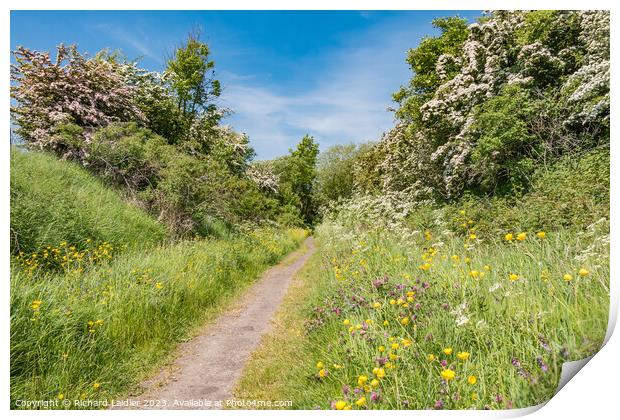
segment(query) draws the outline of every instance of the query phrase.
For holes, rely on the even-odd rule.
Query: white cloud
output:
[[[410,71],[405,62],[406,51],[417,44],[421,36],[420,28],[412,27],[405,19],[374,26],[361,35],[349,35],[342,46],[315,57],[304,59],[301,67],[317,69],[307,76],[307,88],[291,90],[257,84],[257,80],[247,81],[244,76],[223,77],[224,89],[221,102],[236,113],[227,121],[236,128],[248,134],[259,158],[269,158],[286,153],[289,147],[294,146],[305,133],[313,135],[323,150],[333,144],[377,140],[383,132],[393,126],[393,114],[386,109],[393,105],[390,95],[410,78]]]
[[[105,23],[93,25],[94,28],[100,31],[122,43],[128,45],[144,57],[147,57],[159,63],[162,63],[162,55],[154,52],[147,46],[148,38],[145,33],[141,33],[137,34],[127,30],[119,26]]]

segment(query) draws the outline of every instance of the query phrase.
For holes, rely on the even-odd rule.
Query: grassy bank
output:
[[[168,354],[180,340],[186,339],[193,329],[216,315],[266,268],[297,247],[306,236],[306,232],[299,229],[280,231],[263,229],[228,240],[204,240],[159,247],[149,251],[129,252],[84,272],[53,273],[33,275],[14,267],[11,279],[11,403],[14,408],[17,400],[66,399],[105,399],[125,394],[146,374],[165,362]]]
[[[64,242],[82,248],[87,247],[86,239],[98,243],[106,241],[114,246],[124,245],[130,248],[146,248],[162,241],[166,235],[166,229],[138,208],[125,202],[117,192],[104,186],[101,181],[76,164],[60,160],[48,154],[37,152],[23,152],[14,147],[11,151],[11,174],[10,183],[11,205],[11,249],[14,254],[37,252],[43,247],[51,244],[57,246]]]
[[[523,240],[517,239],[518,231],[509,242],[502,236],[483,242],[476,238],[430,232],[416,232],[405,238],[382,229],[352,232],[335,225],[324,225],[318,232],[320,250],[289,299],[290,315],[284,315],[276,330],[255,355],[237,391],[238,397],[292,400],[295,408],[495,408],[526,407],[548,400],[556,388],[563,362],[590,356],[599,349],[605,334],[609,302],[609,270],[606,234],[608,227],[604,221],[581,233],[561,230],[538,235],[529,231]]]

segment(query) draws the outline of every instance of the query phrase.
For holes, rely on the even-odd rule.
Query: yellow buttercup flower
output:
[[[381,345],[378,347],[378,351],[381,353],[385,352],[386,348],[385,350],[385,346]]]
[[[322,378],[327,376],[327,371],[324,369],[320,369],[318,373],[319,377],[321,377]]]
[[[517,235],[517,240],[522,241],[526,240],[527,234],[526,232],[522,232]]]
[[[377,377],[381,379],[385,377],[385,370],[383,368],[379,368],[376,373],[375,373]]]
[[[100,383],[96,382],[93,385],[93,389],[96,390],[98,390],[100,387],[101,386]]]
[[[338,410],[344,410],[347,405],[347,403],[346,402],[342,400],[338,400],[335,404],[335,408]]]
[[[403,317],[405,318],[402,318],[400,322],[401,322],[402,325],[407,325],[409,322],[409,318],[407,317]]]
[[[540,231],[536,233],[536,236],[540,239],[544,239],[546,236],[546,232],[544,231]]]
[[[477,379],[476,376],[472,375],[470,375],[467,380],[470,385],[473,385],[477,383]]]
[[[435,355],[433,354],[428,354],[427,357],[427,361],[432,362],[436,359]]]
[[[347,326],[350,325],[350,321],[349,319],[345,319],[343,322],[343,325]]]
[[[469,274],[471,275],[469,276],[473,278],[478,278],[480,276],[480,272],[476,270],[471,270]]]
[[[324,363],[322,361],[318,361],[316,365],[317,369],[322,369],[324,367]]]
[[[443,352],[447,355],[451,355],[453,351],[453,349],[451,348],[444,348]]]
[[[587,269],[583,268],[581,268],[578,272],[579,276],[584,277],[589,275],[589,271]]]
[[[367,397],[363,396],[357,400],[355,404],[360,407],[366,405],[366,398]]]
[[[567,274],[564,275],[563,278],[564,281],[569,282],[573,280],[573,276],[572,275],[567,273]]]
[[[362,386],[367,382],[368,378],[368,377],[364,375],[360,375],[358,378],[358,385],[361,386]]]
[[[441,372],[441,376],[444,380],[449,381],[454,379],[455,377],[455,373],[453,370],[449,369],[446,369]]]
[[[59,393],[57,397],[58,400],[64,400],[65,396],[64,398],[64,394],[60,393]]]
[[[470,357],[470,353],[468,352],[461,352],[457,353],[457,358],[460,360],[466,360]]]
[[[519,279],[519,275],[513,273],[512,272],[509,276],[510,281],[517,281]]]
[[[505,240],[508,241],[512,241],[514,239],[514,235],[511,233],[507,233],[504,237]]]
[[[380,302],[374,302],[373,304],[373,308],[378,309],[380,309],[382,305],[381,304]]]
[[[377,379],[373,379],[371,382],[371,386],[374,388],[377,388],[380,384],[380,383]]]

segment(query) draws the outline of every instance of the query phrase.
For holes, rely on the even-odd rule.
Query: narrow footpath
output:
[[[231,398],[233,388],[240,377],[247,360],[258,345],[262,336],[271,329],[271,321],[281,303],[296,272],[304,265],[315,250],[313,239],[308,238],[301,250],[296,251],[282,263],[270,269],[254,284],[248,290],[233,308],[225,312],[214,322],[206,326],[204,332],[179,347],[177,360],[142,385],[147,389],[142,396],[129,398],[140,402],[140,407],[123,407],[127,408],[158,409],[212,409],[223,408],[218,402]]]

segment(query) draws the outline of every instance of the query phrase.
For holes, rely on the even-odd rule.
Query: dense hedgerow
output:
[[[115,246],[125,245],[129,248],[147,248],[160,242],[167,236],[166,228],[138,208],[124,201],[118,193],[104,186],[100,181],[74,163],[60,162],[53,156],[38,152],[24,152],[15,148],[11,149],[11,173],[10,184],[11,206],[11,253],[16,254],[23,253],[28,254],[42,252],[47,245],[56,246],[63,243],[83,249],[91,243],[107,242]]]

